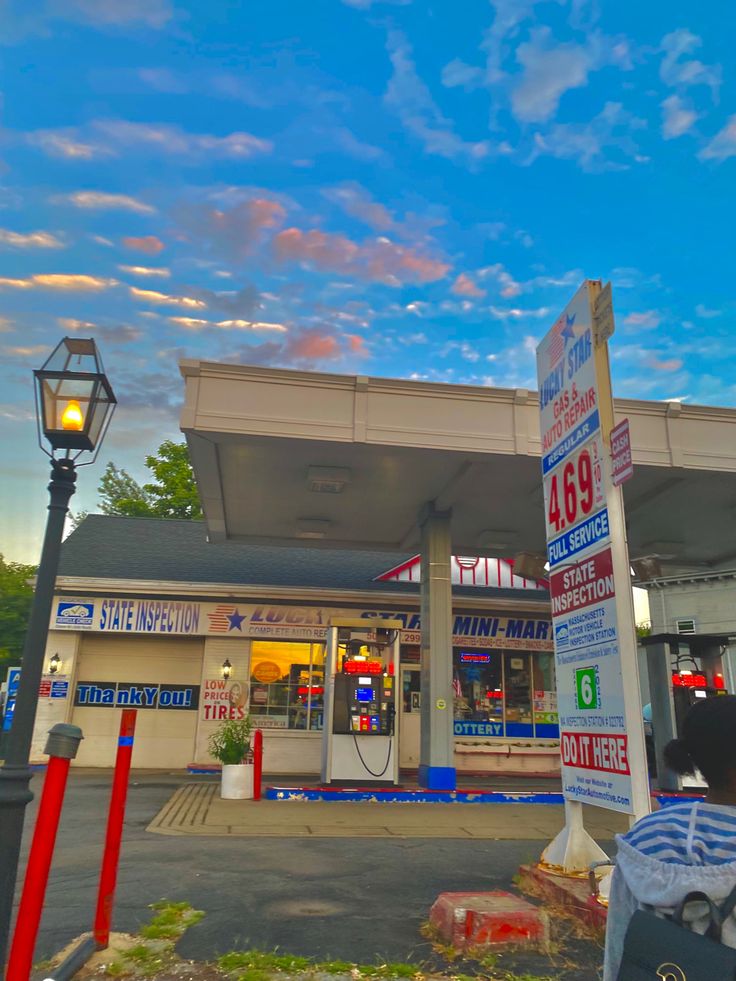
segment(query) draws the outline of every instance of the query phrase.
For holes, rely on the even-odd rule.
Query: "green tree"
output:
[[[20,662],[33,593],[29,582],[36,573],[36,566],[13,562],[7,562],[0,554],[0,681],[5,679],[7,668]]]
[[[141,485],[125,470],[109,462],[99,485],[100,509],[105,515],[148,516],[166,518],[198,519],[203,517],[187,446],[166,439],[159,447],[157,453],[146,457],[146,466],[154,479],[150,482]]]
[[[98,490],[100,495],[100,510],[107,515],[143,516],[152,514],[151,506],[145,491],[131,475],[125,470],[116,466],[113,462],[109,462],[101,479]]]
[[[187,445],[166,440],[159,447],[157,455],[149,455],[146,459],[146,464],[156,482],[146,483],[143,487],[155,516],[166,518],[202,519],[202,511]]]

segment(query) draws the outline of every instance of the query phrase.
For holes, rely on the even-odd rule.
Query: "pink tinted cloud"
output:
[[[664,359],[657,359],[655,356],[649,359],[648,364],[653,370],[664,372],[675,372],[681,369],[683,365],[683,360],[678,358]]]
[[[340,346],[337,339],[334,335],[315,330],[306,330],[289,341],[284,348],[284,353],[288,360],[302,361],[306,360],[310,361],[325,359],[332,359],[338,356],[340,352]]]
[[[227,256],[240,258],[251,253],[260,242],[264,231],[276,228],[282,224],[286,214],[285,208],[278,202],[267,198],[256,197],[242,202],[226,210],[198,204],[182,207],[179,211],[178,218],[189,234],[208,241]]]
[[[315,229],[306,231],[291,226],[277,234],[274,239],[274,253],[277,259],[284,262],[305,262],[319,269],[344,275],[353,275],[366,279],[397,286],[404,282],[417,283],[431,282],[444,278],[450,268],[449,264],[408,247],[396,244],[385,238],[380,238],[357,243],[341,234],[328,233]]]
[[[482,298],[486,296],[486,291],[479,287],[470,276],[465,273],[460,273],[452,285],[451,290],[456,295],[473,298]]]
[[[163,251],[165,247],[164,243],[156,236],[152,235],[137,237],[134,236],[122,238],[122,244],[127,248],[133,250],[142,252],[149,255],[156,255]]]
[[[345,336],[349,346],[351,353],[356,354],[362,357],[368,357],[368,352],[365,346],[365,339],[359,335],[351,335],[349,334]]]

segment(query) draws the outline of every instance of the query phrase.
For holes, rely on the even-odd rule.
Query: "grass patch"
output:
[[[146,939],[162,939],[175,941],[179,939],[189,927],[200,921],[205,915],[203,911],[196,910],[189,904],[185,902],[174,903],[164,900],[151,905],[151,908],[157,911],[151,922],[140,929],[140,935]]]

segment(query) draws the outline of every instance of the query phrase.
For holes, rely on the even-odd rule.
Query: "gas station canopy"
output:
[[[314,546],[419,551],[421,514],[427,505],[451,513],[452,548],[457,555],[506,557],[522,551],[545,553],[545,539],[540,462],[539,402],[535,392],[328,374],[186,360],[180,363],[186,391],[180,425],[187,438],[211,541],[257,542],[289,546],[309,540]],[[668,402],[616,400],[616,421],[629,418],[635,474],[624,487],[630,558],[655,557],[669,570],[724,566],[736,558],[736,410]]]

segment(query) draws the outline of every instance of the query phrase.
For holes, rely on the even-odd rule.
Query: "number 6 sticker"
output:
[[[575,670],[575,690],[576,708],[580,710],[599,709],[601,704],[598,665],[582,668]]]

